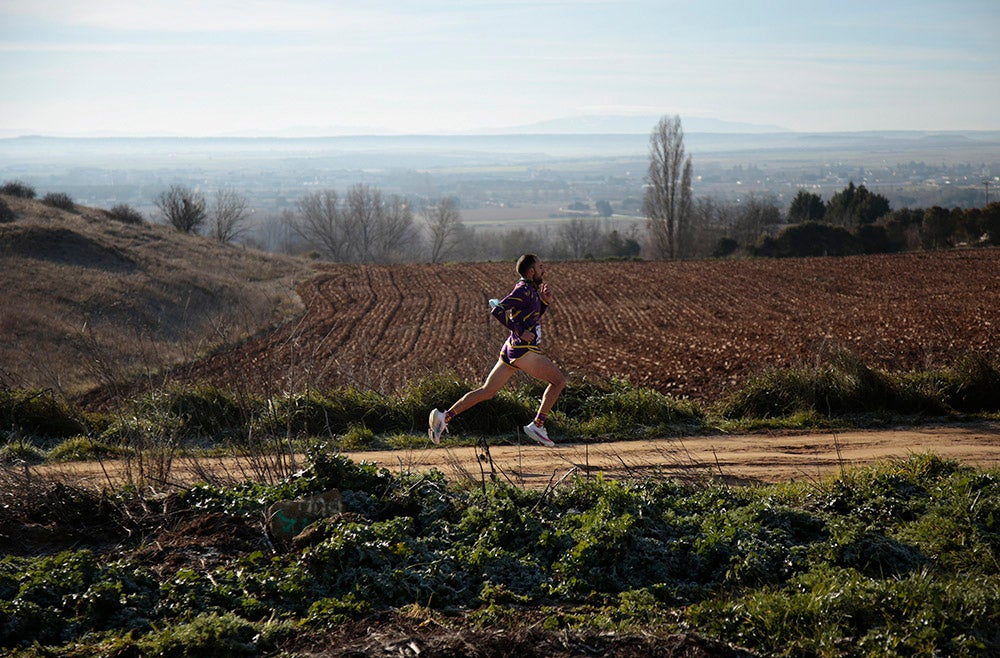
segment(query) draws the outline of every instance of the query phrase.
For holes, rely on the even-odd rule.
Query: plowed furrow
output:
[[[1000,360],[1000,248],[863,257],[654,263],[547,262],[547,279],[558,297],[544,320],[543,348],[572,376],[621,376],[665,392],[709,400],[766,368],[814,364],[830,349],[847,349],[872,366],[911,369],[948,365],[969,351]],[[492,366],[506,332],[488,313],[487,299],[505,295],[517,280],[511,263],[384,266],[325,265],[298,289],[307,309],[302,316],[188,366],[185,371],[193,381],[234,382],[264,391],[309,385],[334,386],[364,380],[379,387],[395,385],[432,372],[452,372],[460,377],[479,381]]]

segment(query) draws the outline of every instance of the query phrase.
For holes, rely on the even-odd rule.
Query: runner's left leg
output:
[[[454,403],[448,411],[449,417],[453,417],[479,403],[493,398],[515,373],[516,369],[499,359],[482,386],[467,393]]]

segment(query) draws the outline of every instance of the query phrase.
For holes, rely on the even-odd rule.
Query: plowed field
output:
[[[874,368],[909,369],[952,364],[962,354],[971,350],[994,360],[1000,359],[1000,248],[861,257],[677,262],[546,262],[547,280],[558,296],[544,319],[544,350],[573,377],[622,375],[636,384],[701,401],[711,401],[752,374],[769,368],[814,363],[828,348],[846,348]],[[508,262],[442,265],[324,266],[298,289],[307,311],[294,321],[189,365],[179,377],[225,385],[236,381],[261,393],[352,384],[384,391],[431,372],[449,371],[478,382],[493,364],[506,332],[488,313],[487,299],[507,294],[517,277]]]

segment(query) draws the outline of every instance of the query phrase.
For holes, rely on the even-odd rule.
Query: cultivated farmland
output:
[[[747,378],[768,369],[811,364],[830,350],[848,350],[872,367],[899,370],[947,366],[969,351],[995,361],[1000,355],[1000,249],[979,249],[841,258],[675,262],[553,262],[546,274],[558,297],[544,320],[544,348],[573,378],[623,376],[635,384],[703,402],[713,401]],[[506,331],[488,315],[487,299],[505,295],[516,280],[511,263],[473,263],[469,264],[379,266],[326,265],[298,288],[307,310],[293,321],[194,363],[177,375],[191,381],[225,385],[237,381],[266,393],[315,386],[359,385],[385,391],[428,373],[453,372],[459,377],[478,381],[492,365]]]

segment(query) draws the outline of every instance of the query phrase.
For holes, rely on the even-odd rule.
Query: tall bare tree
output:
[[[419,240],[413,225],[413,212],[404,200],[396,195],[385,196],[380,189],[357,183],[349,189],[345,199],[346,225],[348,229],[347,237],[353,249],[354,259],[359,262],[389,262],[401,259]]]
[[[430,240],[430,259],[432,263],[440,263],[455,250],[465,232],[458,206],[458,201],[453,197],[447,197],[424,207],[421,214]]]
[[[568,220],[559,225],[557,232],[562,244],[572,258],[579,259],[588,256],[595,256],[600,247],[601,233],[600,221],[596,219],[588,219],[576,217]]]
[[[403,199],[395,195],[386,196],[379,189],[360,184],[349,189],[342,200],[334,190],[327,190],[311,194],[300,200],[298,213],[288,218],[287,224],[291,230],[308,244],[317,245],[329,260],[348,263],[354,262],[381,263],[407,259],[407,255],[414,251],[413,245],[419,242],[419,236],[414,228],[412,211]]]
[[[346,237],[345,218],[341,208],[338,193],[333,190],[323,190],[304,196],[298,203],[299,212],[285,216],[285,221],[290,230],[307,244],[316,245],[327,259],[336,262],[348,262],[348,252]]]
[[[691,194],[691,157],[685,158],[684,139],[680,116],[662,117],[650,135],[650,156],[644,205],[652,247],[656,257],[667,259],[679,258],[684,253],[683,244],[688,233],[692,207]]]
[[[204,224],[207,217],[205,195],[181,185],[172,185],[167,191],[163,192],[153,201],[166,221],[180,232],[191,234],[197,233]]]
[[[249,206],[248,200],[233,189],[226,188],[217,190],[211,215],[212,219],[210,231],[213,238],[224,243],[230,243],[247,232],[246,223],[252,211]]]

